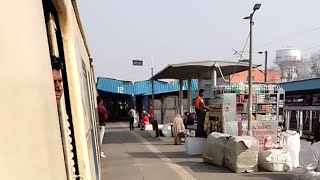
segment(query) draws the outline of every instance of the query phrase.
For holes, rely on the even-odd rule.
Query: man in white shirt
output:
[[[302,175],[301,173],[300,178],[302,180],[320,180],[320,168],[319,164],[320,160],[320,142],[316,142],[318,143],[312,144],[307,153],[307,159],[305,163],[304,163]]]

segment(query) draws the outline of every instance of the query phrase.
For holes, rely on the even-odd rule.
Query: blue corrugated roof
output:
[[[151,89],[151,81],[147,80],[143,81],[140,81],[133,83],[129,81],[124,81],[107,78],[101,77],[99,77],[98,80],[97,85],[97,89],[102,91],[116,93],[134,95],[148,95],[152,94]],[[154,94],[168,93],[169,92],[179,91],[179,83],[178,81],[174,81],[167,83],[168,82],[158,81],[154,81]],[[194,80],[191,80],[191,89],[194,91],[198,89],[198,82],[196,79],[192,79]],[[183,81],[183,89],[186,90],[188,89],[187,81]]]
[[[312,78],[314,79],[310,79],[295,81],[280,83],[280,84],[284,89],[286,92],[295,91],[312,90],[316,89],[320,89],[320,78]]]
[[[102,91],[114,93],[132,95],[133,93],[133,87],[134,89],[132,82],[128,81],[125,81],[113,79],[107,78],[100,78],[99,76],[97,84],[97,89]]]
[[[134,85],[134,94],[136,95],[145,94],[149,94],[153,93],[151,91],[152,87],[151,85],[151,81],[145,80],[147,81],[143,81],[135,82]],[[169,84],[165,82],[159,81],[154,81],[154,92],[155,94],[163,92],[168,92],[169,90]]]
[[[179,91],[179,81],[176,80],[168,83],[160,81],[154,81],[154,94],[168,93],[171,92]],[[198,80],[194,79],[192,79],[191,82],[191,89],[192,91],[196,91],[198,88]],[[151,82],[149,81],[148,80],[149,84],[149,89],[143,93],[140,94],[146,95],[150,95],[152,94],[151,89]],[[188,86],[187,81],[183,81],[183,90],[187,90],[188,88]],[[136,86],[136,84],[135,83],[135,88],[138,89],[146,89],[146,87]],[[141,82],[145,82],[147,81],[143,81]],[[138,93],[135,94],[138,95]]]

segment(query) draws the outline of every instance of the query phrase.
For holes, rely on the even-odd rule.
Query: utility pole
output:
[[[253,8],[253,12],[249,15],[251,16],[244,17],[243,19],[249,19],[250,21],[250,38],[249,55],[249,66],[248,81],[249,87],[248,110],[248,129],[247,134],[248,136],[252,136],[252,103],[253,105],[252,101],[253,97],[252,92],[252,56],[252,27],[254,23],[253,20],[253,16],[255,12],[255,11],[260,9],[261,4],[255,4]]]
[[[151,56],[151,84],[152,98],[152,113],[153,117],[152,117],[154,121],[154,76],[153,78],[154,74],[154,69],[153,56]]]
[[[267,61],[268,55],[268,51],[264,51],[264,52],[261,51],[257,53],[262,54],[264,53],[265,55],[265,64],[264,79],[265,84],[266,83],[268,79],[267,78],[268,71],[267,67],[268,65]]]
[[[268,56],[268,51],[265,51],[265,82],[269,81],[268,80],[267,76],[268,72],[268,67],[267,69],[268,64],[267,60]]]

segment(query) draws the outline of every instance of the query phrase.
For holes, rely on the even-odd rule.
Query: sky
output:
[[[249,21],[242,18],[251,14],[254,3],[261,3],[261,9],[254,14],[253,39],[253,52],[268,51],[268,67],[274,66],[275,52],[280,49],[290,47],[302,50],[303,59],[320,50],[320,9],[320,0],[314,0],[218,0],[121,0],[78,0],[78,6],[83,27],[90,51],[91,56],[94,60],[95,76],[134,81],[144,80],[151,77],[152,58],[155,74],[169,64],[194,61],[214,60],[237,61],[240,57],[234,54],[234,50],[243,51],[249,32]],[[264,64],[264,55],[253,53],[253,64]],[[132,60],[139,59],[144,61],[144,67],[132,66]],[[249,44],[247,44],[243,56],[248,58],[248,52]]]

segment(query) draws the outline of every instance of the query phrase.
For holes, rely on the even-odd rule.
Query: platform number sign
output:
[[[122,87],[117,87],[117,89],[118,93],[123,94],[123,92],[124,88]]]
[[[141,60],[133,60],[133,66],[143,66],[143,61]]]

